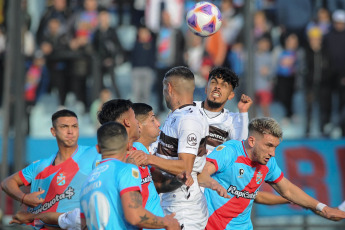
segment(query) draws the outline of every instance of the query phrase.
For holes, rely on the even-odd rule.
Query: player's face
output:
[[[60,117],[55,121],[55,125],[51,128],[51,132],[54,137],[56,137],[58,143],[62,143],[65,147],[72,147],[76,145],[78,140],[79,134],[79,130],[78,119],[75,117]]]
[[[215,77],[213,77],[208,83],[205,90],[207,97],[207,104],[212,108],[220,108],[222,109],[227,101],[232,99],[234,96],[233,88],[231,84],[227,82],[222,79]]]
[[[128,119],[129,121],[131,126],[130,137],[131,138],[134,140],[136,140],[140,138],[140,129],[138,120],[135,118],[135,114],[133,109],[131,107],[128,112]]]
[[[262,165],[266,165],[271,157],[274,157],[276,148],[280,143],[280,139],[269,134],[265,134],[263,135],[255,135],[255,144],[253,148],[253,155],[252,160]]]
[[[160,122],[157,120],[153,111],[151,111],[148,113],[148,117],[141,123],[142,127],[141,132],[141,136],[144,136],[149,138],[154,142],[157,138],[160,132],[159,126],[160,128]]]

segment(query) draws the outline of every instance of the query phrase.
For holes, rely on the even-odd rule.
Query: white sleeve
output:
[[[195,155],[197,155],[201,139],[205,137],[202,136],[203,131],[203,129],[202,131],[203,125],[198,121],[193,119],[189,119],[187,118],[180,121],[178,132],[178,148],[177,152],[180,153],[189,153]]]
[[[345,211],[345,201],[343,201],[338,207],[340,210]]]
[[[61,214],[58,219],[58,225],[61,227],[59,228],[70,230],[80,230],[81,228],[80,210],[79,208],[75,208],[74,210]]]
[[[249,121],[248,114],[247,112],[245,113],[237,113],[233,118],[234,135],[233,139],[240,141],[245,140],[248,138],[248,127]]]

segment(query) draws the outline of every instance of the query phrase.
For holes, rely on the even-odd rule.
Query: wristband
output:
[[[22,198],[21,200],[21,204],[23,204],[24,200],[24,197],[28,194],[25,193]]]
[[[327,205],[322,203],[318,203],[316,207],[316,210],[322,212],[323,208],[327,206]]]

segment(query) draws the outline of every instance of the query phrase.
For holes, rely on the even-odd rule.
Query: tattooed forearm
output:
[[[164,224],[163,221],[158,221],[157,217],[150,218],[145,214],[144,216],[140,216],[141,221],[139,222],[142,224],[149,225],[151,227],[158,227],[156,226],[160,227],[165,225]]]
[[[136,163],[132,157],[130,156],[129,155],[126,159],[126,163],[135,164],[136,164]]]
[[[137,208],[142,207],[142,197],[139,192],[135,191],[131,192],[130,193],[131,203],[129,203],[128,207],[133,208]]]
[[[141,218],[140,223],[147,222],[148,219],[149,221],[149,219],[146,214],[144,216],[140,216],[140,220]]]

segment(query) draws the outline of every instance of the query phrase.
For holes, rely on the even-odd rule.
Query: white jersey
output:
[[[196,105],[200,109],[207,119],[209,126],[209,135],[207,138],[206,147],[209,155],[213,151],[214,147],[215,147],[227,141],[232,139],[241,141],[247,139],[248,135],[248,126],[249,122],[248,113],[233,113],[226,109],[223,109],[220,114],[215,116],[211,118],[207,116],[203,107],[203,102],[199,101],[195,101]]]
[[[192,174],[194,181],[193,185],[187,190],[185,185],[184,185],[170,193],[164,193],[162,196],[162,206],[188,206],[200,202],[201,199],[204,199],[203,194],[200,190],[197,180],[197,173],[201,172],[206,162],[206,138],[208,134],[208,124],[205,115],[194,105],[187,105],[183,106],[169,114],[161,130],[157,151],[156,155],[166,159],[178,160],[178,153],[185,153],[192,154],[196,156],[194,163]]]
[[[339,209],[343,211],[345,211],[345,201],[341,203],[338,207],[338,209]]]

